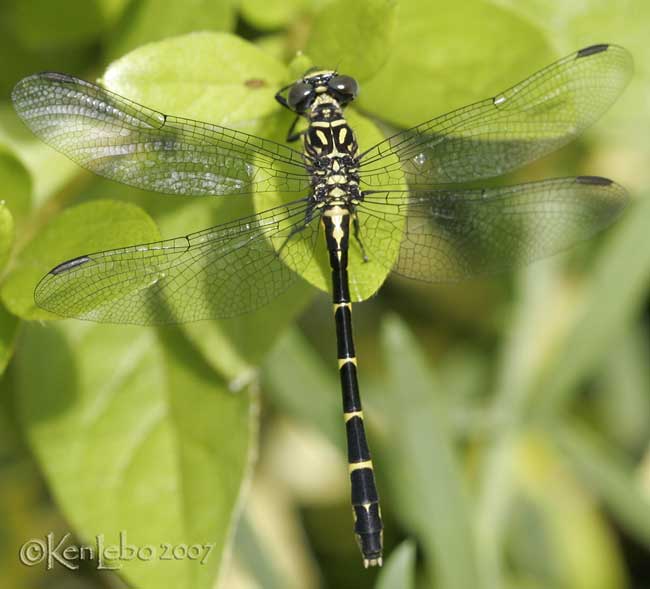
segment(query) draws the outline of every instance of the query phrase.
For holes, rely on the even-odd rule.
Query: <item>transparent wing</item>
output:
[[[101,87],[65,74],[41,73],[24,78],[13,89],[12,98],[17,113],[36,135],[80,165],[102,176],[139,188],[171,194],[200,195],[218,195],[273,191],[291,192],[303,190],[309,186],[309,179],[300,153],[280,144],[241,132],[206,123],[169,116],[139,105]]]
[[[307,202],[302,200],[295,203],[274,208],[268,211],[179,238],[85,255],[58,265],[43,278],[35,290],[35,301],[40,307],[62,316],[111,323],[158,324],[187,322],[203,319],[234,316],[259,308],[286,290],[299,276],[288,267],[285,261],[300,271],[311,260],[319,224],[306,218]]]
[[[621,212],[628,201],[628,195],[624,189],[610,180],[598,177],[579,177],[548,180],[498,188],[464,190],[408,191],[388,191],[367,194],[357,210],[362,239],[368,255],[387,266],[392,266],[391,261],[381,259],[382,252],[389,251],[396,240],[401,240],[398,258],[392,269],[397,273],[410,278],[434,282],[453,282],[525,264],[561,251],[578,242],[589,238],[612,223]]]
[[[392,186],[404,179],[413,187],[468,181],[500,175],[541,157],[569,142],[600,117],[619,96],[631,77],[633,67],[631,55],[621,47],[610,45],[596,45],[579,51],[560,60],[496,96],[446,114],[399,133],[374,146],[361,156],[361,179],[367,186]]]

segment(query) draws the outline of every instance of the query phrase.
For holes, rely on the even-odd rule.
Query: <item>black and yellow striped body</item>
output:
[[[305,134],[305,151],[316,164],[311,168],[314,207],[320,210],[332,273],[332,283],[339,366],[347,440],[352,503],[355,533],[366,566],[382,565],[382,522],[372,463],[365,432],[357,375],[357,364],[353,338],[348,277],[348,249],[355,204],[359,202],[358,178],[356,174],[358,149],[354,133],[347,124],[337,103],[328,97],[311,109],[308,128]]]

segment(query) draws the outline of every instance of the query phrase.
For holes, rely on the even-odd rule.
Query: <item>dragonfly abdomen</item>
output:
[[[322,216],[322,221],[331,265],[334,312],[337,340],[337,354],[341,384],[344,416],[346,427],[352,506],[354,518],[354,531],[366,566],[382,565],[382,520],[371,457],[367,443],[357,377],[357,360],[354,346],[347,264],[351,211],[345,206],[335,205],[327,207]]]

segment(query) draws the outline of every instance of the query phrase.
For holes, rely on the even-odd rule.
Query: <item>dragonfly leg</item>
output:
[[[369,260],[366,250],[360,236],[360,227],[357,215],[355,212],[352,216],[353,224],[353,235],[361,250],[362,255],[364,263],[367,263]]]

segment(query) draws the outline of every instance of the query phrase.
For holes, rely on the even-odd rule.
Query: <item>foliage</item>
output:
[[[650,83],[647,2],[607,3],[598,1],[424,0],[303,0],[81,1],[9,0],[0,6],[0,299],[0,515],[6,524],[0,536],[0,582],[4,586],[118,586],[194,588],[224,587],[376,587],[620,589],[650,583],[650,572],[631,566],[630,543],[646,556],[650,546],[649,460],[650,414],[650,334],[646,312],[650,282],[650,171],[650,108],[644,88]],[[602,41],[621,43],[633,53],[639,72],[623,98],[584,139],[520,173],[518,180],[587,173],[607,175],[629,188],[636,201],[615,228],[589,244],[511,275],[445,287],[389,279],[377,296],[355,308],[361,381],[386,523],[387,562],[381,573],[363,570],[352,538],[329,301],[308,283],[327,289],[327,270],[315,266],[302,283],[266,308],[240,318],[161,329],[98,325],[58,320],[33,305],[33,288],[54,264],[84,253],[189,233],[255,211],[261,199],[167,197],[129,188],[89,175],[30,135],[13,113],[8,94],[21,76],[48,69],[99,79],[112,90],[161,111],[221,124],[282,141],[293,119],[273,101],[274,92],[312,65],[333,66],[362,80],[359,102],[348,112],[362,146],[373,145],[390,126],[403,127],[496,93],[571,50]],[[82,561],[81,571],[22,567],[16,559],[21,543],[72,530],[75,544],[91,544],[99,533],[114,544],[124,530],[133,545],[214,545],[206,565],[189,559],[121,562],[119,576]],[[370,298],[387,278],[384,271],[356,259],[351,273],[358,298]]]

